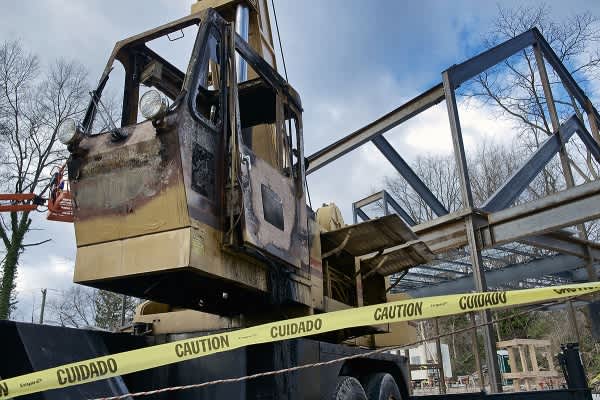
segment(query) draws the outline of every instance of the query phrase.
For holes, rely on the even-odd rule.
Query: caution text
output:
[[[374,315],[374,319],[378,321],[385,320],[390,320],[398,318],[402,318],[422,316],[422,309],[423,301],[418,301],[416,302],[412,302],[395,305],[391,305],[383,306],[376,308]]]
[[[499,305],[507,303],[507,297],[505,292],[493,292],[491,293],[484,293],[469,295],[461,296],[459,299],[459,306],[461,310],[468,310],[493,306]]]
[[[298,334],[308,334],[317,333],[322,327],[322,320],[318,318],[314,320],[315,321],[311,320],[285,323],[271,328],[270,333],[272,338],[280,338],[292,336]]]
[[[116,360],[112,358],[109,358],[105,360],[98,360],[58,369],[57,372],[57,379],[59,384],[62,385],[77,383],[82,383],[91,379],[103,377],[109,374],[113,374],[117,372],[118,368]]]
[[[175,352],[180,358],[198,355],[219,350],[226,350],[230,348],[229,338],[228,334],[204,338],[199,338],[194,340],[176,344],[175,347]]]
[[[580,287],[578,288],[568,288],[554,289],[554,292],[560,295],[568,293],[574,293],[590,291],[594,291],[596,289],[593,287]]]

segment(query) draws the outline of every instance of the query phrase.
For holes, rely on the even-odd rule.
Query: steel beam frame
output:
[[[482,247],[492,247],[499,245],[558,230],[564,227],[571,226],[600,217],[600,181],[595,181],[570,189],[549,195],[544,198],[487,215],[485,225],[480,225],[478,229]]]
[[[540,278],[547,275],[551,275],[567,271],[574,271],[585,267],[586,261],[578,257],[570,255],[557,255],[534,260],[524,263],[510,264],[500,269],[486,271],[487,284],[492,287],[502,287],[505,283],[522,280],[526,278]],[[472,275],[468,275],[463,277],[429,286],[423,289],[418,289],[407,292],[412,297],[417,297],[441,295],[470,292],[474,290],[473,279]]]
[[[401,106],[371,123],[307,157],[308,163],[306,174],[310,174],[366,143],[426,110],[444,100],[444,94],[442,85],[438,84],[425,92],[417,96]]]
[[[594,120],[596,126],[600,124],[600,115],[591,102],[577,83],[551,47],[536,27],[531,30],[534,32],[536,43],[540,48],[545,58],[552,67],[559,77],[566,89],[579,103]]]
[[[447,273],[459,275],[465,276],[463,275],[468,275],[468,273],[460,271],[458,271],[450,269],[441,268],[425,264],[426,265],[421,265],[417,267],[413,267],[415,268],[424,269],[438,272],[443,273]]]
[[[559,131],[547,138],[545,142],[530,156],[529,160],[510,177],[483,205],[482,209],[491,212],[501,210],[511,205],[528,186],[553,157],[559,152],[574,133],[581,131],[581,123],[576,116],[572,116],[564,123],[560,126]]]
[[[454,149],[454,153],[458,170],[461,187],[462,201],[463,208],[471,210],[474,205],[467,164],[455,93],[455,87],[449,71],[443,71],[442,77]],[[502,392],[502,381],[497,361],[495,336],[491,322],[492,318],[488,309],[480,313],[482,321],[485,325],[482,329],[490,387],[492,393]],[[480,292],[487,292],[486,278],[483,266],[483,261],[476,237],[474,216],[470,212],[464,220],[471,260],[475,289]]]
[[[417,223],[412,218],[393,198],[387,191],[383,190],[382,191],[375,193],[355,202],[352,204],[353,216],[353,223],[357,223],[359,215],[363,221],[370,219],[362,209],[362,208],[378,201],[382,201],[384,209],[384,215],[389,215],[389,206],[391,206],[394,210],[408,225],[413,226]]]
[[[460,64],[452,66],[447,70],[451,86],[455,88],[459,86],[466,81],[508,58],[518,52],[532,45],[536,42],[536,36],[533,29],[521,34],[482,53]]]
[[[441,83],[381,118],[308,157],[307,173],[313,172],[371,140],[417,193],[422,197],[438,218],[413,226],[413,230],[434,254],[469,245],[472,276],[465,276],[453,282],[469,282],[473,279],[472,287],[479,291],[487,291],[486,273],[489,279],[507,280],[506,273],[511,278],[544,275],[553,271],[563,271],[566,265],[586,265],[586,269],[595,273],[592,262],[600,256],[600,245],[586,241],[584,222],[600,216],[600,181],[575,187],[565,144],[576,132],[596,160],[600,163],[600,115],[537,29],[534,28],[443,72]],[[554,133],[544,143],[525,164],[493,195],[484,203],[483,210],[475,210],[455,92],[461,84],[528,47],[533,48]],[[446,102],[462,198],[462,209],[450,214],[382,135],[387,131],[443,100]],[[515,241],[564,253],[553,257],[485,272],[481,250]],[[559,154],[568,189],[535,201],[509,208],[535,177],[556,154]],[[546,70],[546,61],[551,65],[563,83],[566,90],[581,106],[586,113],[590,124],[591,134],[587,131],[583,122],[575,116],[560,124]],[[493,327],[488,323],[483,329],[485,350],[492,392],[502,391],[496,356]],[[569,237],[556,231],[579,223],[580,238]],[[364,218],[364,212],[354,203],[353,208],[354,219]],[[482,312],[483,323],[491,321],[489,312]],[[412,281],[416,284],[427,285],[425,281]],[[388,202],[384,201],[384,209],[388,213]]]
[[[529,236],[518,241],[528,245],[557,252],[564,254],[568,254],[577,256],[583,259],[587,258],[591,258],[596,260],[600,260],[600,248],[597,243],[580,239],[563,233],[555,232],[546,235]]]
[[[448,211],[438,199],[416,174],[385,138],[384,136],[378,136],[372,139],[373,143],[378,149],[415,191],[425,202],[437,216],[442,216],[448,214]]]

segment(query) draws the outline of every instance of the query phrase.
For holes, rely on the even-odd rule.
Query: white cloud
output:
[[[17,282],[17,293],[18,307],[15,319],[29,321],[33,318],[34,321],[38,321],[41,303],[41,289],[48,289],[47,296],[47,301],[49,302],[62,295],[63,291],[72,286],[73,270],[74,265],[73,260],[53,254],[49,254],[45,257],[37,257],[32,261],[23,262],[18,269]]]
[[[453,63],[464,60],[488,26],[489,18],[496,10],[473,1],[440,3],[423,1],[409,6],[400,3],[384,8],[374,7],[368,2],[277,1],[278,15],[291,82],[302,95],[305,110],[304,119],[306,150],[309,154],[381,116],[435,83],[441,70]],[[0,17],[0,32],[5,39],[22,38],[25,45],[47,62],[59,57],[76,58],[91,70],[90,81],[95,82],[116,41],[188,14],[192,0],[131,1],[99,0],[72,2],[64,0],[40,0],[34,4],[30,2],[13,2]],[[52,237],[54,242],[27,250],[22,259],[18,282],[20,315],[24,318],[31,313],[33,295],[39,302],[39,287],[65,289],[71,284],[75,245],[72,225],[44,221],[41,216],[33,224],[46,230],[31,232],[27,240],[34,241]],[[395,172],[391,166],[372,144],[368,144],[308,177],[314,208],[323,202],[334,201],[342,208],[345,218],[349,221],[351,203],[381,188],[382,178]],[[385,135],[407,162],[424,153],[448,153],[453,151],[445,104],[441,104]],[[467,152],[482,138],[511,139],[510,123],[495,118],[491,110],[473,103],[467,108],[461,106],[461,119]],[[575,8],[574,1],[564,5],[553,5],[560,15],[558,7]]]

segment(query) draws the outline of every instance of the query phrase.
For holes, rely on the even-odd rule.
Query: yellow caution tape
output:
[[[460,294],[412,299],[392,302],[280,321],[228,332],[193,338],[95,358],[73,363],[0,381],[0,400],[43,391],[71,386],[122,375],[201,357],[246,346],[308,336],[347,328],[414,320],[426,319],[488,309],[495,309],[549,301],[592,293],[600,290],[600,283],[588,283],[512,291]]]

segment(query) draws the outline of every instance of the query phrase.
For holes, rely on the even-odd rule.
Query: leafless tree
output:
[[[61,326],[65,326],[78,328],[93,327],[96,323],[96,309],[95,305],[97,300],[98,291],[84,286],[76,285],[62,293],[62,296],[54,297],[48,304],[48,309],[50,318],[58,322]]]
[[[82,112],[86,97],[86,72],[78,63],[61,60],[56,62],[46,69],[42,68],[37,57],[28,53],[19,42],[0,42],[0,191],[11,194],[32,193],[42,195],[46,192],[53,168],[65,161],[65,151],[56,139],[57,129],[65,119],[76,117]],[[0,216],[0,238],[6,252],[2,264],[2,281],[0,287],[0,319],[9,318],[10,300],[13,293],[20,255],[28,247],[44,243],[48,240],[37,243],[27,243],[25,239],[32,223],[29,212],[12,212],[7,216]]]
[[[519,130],[519,144],[530,152],[535,151],[546,138],[554,132],[548,116],[547,106],[533,50],[529,48],[520,52],[478,76],[461,90],[461,94],[469,98],[476,98],[484,104],[492,106],[499,116],[514,121]],[[516,36],[534,27],[538,28],[577,82],[584,88],[589,87],[590,81],[598,77],[600,72],[600,53],[597,48],[600,43],[600,20],[588,12],[572,16],[556,22],[550,18],[550,8],[543,4],[535,7],[529,5],[512,8],[499,7],[498,15],[485,40],[485,46],[491,47]],[[568,161],[575,174],[575,179],[581,182],[596,179],[599,171],[590,154],[580,142],[573,140],[574,144],[569,146],[570,157]],[[564,120],[574,114],[581,115],[581,111],[572,97],[566,91],[552,68],[547,68],[551,85],[560,119]],[[561,174],[555,174],[559,163],[552,163],[542,172],[543,180],[543,191],[540,195],[554,192],[564,187],[565,182]]]
[[[501,187],[504,183],[520,166],[524,158],[522,153],[514,146],[488,141],[483,141],[475,150],[469,161],[469,171],[474,201],[476,206],[482,205],[497,189]],[[533,191],[533,197],[538,197]]]
[[[520,153],[511,147],[493,142],[482,142],[468,161],[474,200],[476,205],[481,205],[490,195],[494,193],[519,166],[522,160]],[[424,155],[417,158],[412,166],[414,171],[445,207],[451,212],[461,208],[461,196],[460,185],[453,155]],[[419,223],[436,217],[423,200],[401,176],[385,177],[385,187],[414,220]]]
[[[123,305],[125,308],[125,323],[131,322],[137,305],[139,304],[139,300],[132,297],[127,297],[114,293],[86,287],[78,285],[74,285],[60,296],[53,298],[48,305],[49,317],[64,326],[80,328],[93,327],[114,331],[122,327],[122,317]]]
[[[454,160],[452,156],[425,155],[417,158],[412,166],[415,172],[430,189],[433,193],[449,211],[454,211],[460,208],[461,204],[460,190],[460,186]],[[385,178],[385,186],[388,191],[399,203],[402,208],[418,223],[432,219],[435,216],[422,199],[403,178],[399,176]]]

